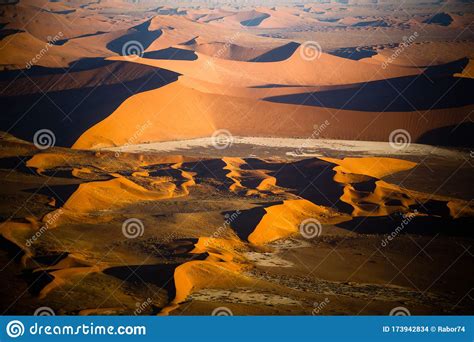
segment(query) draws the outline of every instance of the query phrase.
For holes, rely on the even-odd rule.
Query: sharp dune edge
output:
[[[307,186],[304,180],[298,180],[291,177],[293,170],[290,162],[267,161],[262,159],[224,158],[220,160],[209,160],[205,163],[220,165],[220,170],[213,168],[213,178],[220,172],[229,192],[263,199],[277,195],[285,199],[278,203],[265,204],[261,217],[247,233],[238,221],[259,207],[240,209],[240,217],[220,231],[219,235],[201,236],[192,242],[176,239],[177,246],[183,246],[187,252],[176,250],[172,253],[187,253],[191,259],[177,264],[172,272],[171,286],[168,303],[158,312],[163,315],[172,313],[195,292],[210,288],[223,289],[235,286],[248,287],[253,281],[248,271],[253,268],[252,263],[246,256],[248,251],[263,248],[270,243],[300,235],[300,223],[307,219],[317,219],[323,227],[348,222],[359,216],[386,216],[397,212],[409,215],[412,219],[436,216],[437,212],[418,212],[414,207],[436,200],[444,205],[452,219],[472,215],[474,209],[468,202],[433,196],[402,188],[385,182],[381,178],[414,168],[416,163],[390,158],[335,158],[308,159],[294,162],[301,170],[312,170],[316,173],[325,172],[324,180],[327,196],[338,196],[343,205],[333,208],[323,205],[324,199],[316,193],[303,192],[303,197],[295,195]],[[134,173],[126,177],[114,172],[108,173],[110,180],[90,181],[80,184],[63,205],[41,218],[28,217],[29,223],[10,221],[4,222],[1,227],[1,235],[23,251],[22,264],[35,275],[40,275],[48,280],[42,282],[37,291],[39,298],[46,298],[62,288],[74,287],[79,280],[97,274],[115,274],[113,263],[103,260],[95,263],[93,254],[75,248],[67,252],[65,257],[53,265],[45,267],[37,267],[35,248],[25,245],[25,236],[31,236],[49,221],[48,229],[57,232],[70,224],[113,221],[119,211],[131,206],[151,204],[168,199],[191,196],[201,187],[205,169],[195,168],[200,164],[181,156],[158,157],[141,156],[133,161]],[[61,166],[65,158],[73,160],[61,153],[39,153],[29,160],[27,165],[43,173]],[[71,171],[78,179],[100,173],[100,168],[83,165],[77,156]],[[81,310],[79,314],[92,314],[122,309]],[[374,184],[371,190],[359,190],[360,184]],[[166,171],[161,176],[152,174],[152,169]],[[97,161],[110,157],[96,152]],[[154,277],[163,277],[158,268]]]
[[[73,147],[79,149],[90,149],[124,145],[128,144],[131,137],[139,130],[139,136],[132,140],[134,144],[149,142],[186,139],[210,136],[218,129],[226,128],[237,136],[310,137],[314,131],[314,126],[323,123],[327,120],[331,123],[323,133],[323,137],[332,138],[336,136],[347,140],[386,140],[393,129],[405,124],[415,140],[432,129],[456,124],[472,110],[472,106],[460,107],[455,113],[446,109],[432,110],[425,113],[428,123],[418,121],[418,112],[377,113],[369,112],[362,112],[285,104],[279,104],[242,97],[238,97],[239,93],[221,95],[211,94],[191,88],[179,81],[162,88],[135,95],[123,103],[117,110],[104,120],[88,130],[77,140]],[[366,130],[367,126],[373,125],[377,118],[378,130]],[[181,97],[186,101],[174,102]],[[150,127],[142,130],[143,125]],[[280,117],[285,117],[283,123]]]

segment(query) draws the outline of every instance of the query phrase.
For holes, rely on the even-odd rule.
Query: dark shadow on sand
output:
[[[429,68],[423,75],[402,77],[376,81],[367,83],[357,84],[349,88],[325,91],[278,96],[264,99],[271,102],[360,111],[383,112],[407,112],[438,109],[456,108],[474,104],[474,98],[471,90],[474,86],[474,80],[466,78],[457,78],[450,75],[462,71],[467,64],[468,60],[465,59],[446,65]]]
[[[454,126],[447,126],[431,130],[425,133],[420,137],[418,138],[416,142],[421,144],[436,145],[444,146],[463,147],[474,147],[474,122],[465,122]]]
[[[137,93],[159,88],[177,80],[178,74],[166,70],[143,66],[137,67],[131,63],[122,63],[118,66],[114,64],[117,79],[110,80],[106,83],[100,83],[95,87],[89,87],[54,91],[42,90],[46,93],[37,92],[36,86],[26,78],[22,80],[22,86],[31,88],[36,93],[13,96],[0,96],[0,106],[5,109],[0,119],[0,131],[6,131],[23,140],[32,141],[35,133],[38,129],[45,128],[50,129],[56,136],[56,146],[71,147],[85,131],[110,115],[127,99]],[[80,71],[73,77],[81,77],[81,72],[89,74],[91,70],[86,65],[82,65],[86,70]],[[112,64],[117,62],[101,61],[102,67],[107,68],[113,68]],[[63,78],[69,80],[68,70],[62,70]],[[57,75],[58,71],[53,69],[51,73]],[[97,75],[102,75],[103,71],[97,70]],[[20,84],[19,78],[14,82]],[[41,72],[47,71],[42,68]],[[75,68],[79,68],[76,63]]]

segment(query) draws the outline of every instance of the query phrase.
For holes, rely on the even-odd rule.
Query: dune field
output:
[[[282,1],[219,1],[211,5],[203,1],[107,0],[24,0],[0,6],[0,103],[2,110],[0,125],[0,243],[0,314],[32,314],[39,311],[59,315],[410,315],[473,314],[474,218],[473,167],[474,3],[467,1]]]

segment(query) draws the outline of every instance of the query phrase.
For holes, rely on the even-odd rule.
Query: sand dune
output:
[[[471,234],[457,222],[471,219],[474,208],[466,201],[414,191],[390,183],[382,178],[413,169],[417,164],[409,161],[390,158],[314,158],[292,161],[273,159],[225,157],[221,159],[189,158],[183,156],[125,155],[120,158],[96,152],[93,159],[91,153],[58,148],[55,152],[38,153],[27,164],[44,174],[61,167],[70,171],[87,169],[87,173],[75,172],[75,179],[81,183],[60,205],[58,200],[49,203],[56,207],[43,217],[29,218],[28,224],[14,220],[5,222],[0,229],[2,237],[23,251],[23,266],[31,270],[31,281],[36,283],[33,294],[41,300],[48,300],[65,291],[83,291],[79,283],[87,279],[99,279],[106,283],[119,279],[121,284],[117,289],[125,311],[128,302],[122,289],[128,289],[140,279],[150,286],[158,286],[166,292],[166,296],[155,299],[159,314],[173,314],[183,308],[193,295],[201,290],[256,287],[253,262],[258,258],[265,258],[271,264],[275,241],[282,243],[290,238],[303,239],[301,234],[310,234],[300,227],[307,220],[313,220],[322,234],[334,227],[363,234],[379,234],[384,229],[393,229],[390,225],[381,225],[368,219],[392,220],[392,225],[408,217],[412,221],[405,230],[423,234],[433,229],[449,235]],[[141,248],[146,248],[146,238],[161,236],[170,216],[184,224],[188,219],[194,228],[191,238],[169,238],[153,245],[160,252],[140,265],[141,255],[130,255],[131,241],[122,250],[114,251],[120,257],[104,256],[103,248],[93,243],[104,234],[118,245],[123,238],[110,235],[110,230],[101,231],[96,224],[100,212],[100,225],[110,224],[109,228],[122,225],[118,218],[144,208],[152,209],[157,205],[164,205],[156,212],[173,209],[166,202],[171,199],[214,203],[210,194],[216,191],[229,197],[225,201],[217,200],[218,205],[210,216],[206,207],[187,214],[171,211],[165,216],[158,216],[161,223],[158,230],[143,216],[145,230]],[[74,229],[79,229],[85,234],[84,241],[76,242],[63,253],[55,255],[40,255],[36,242],[27,247],[25,238],[38,231],[45,222],[52,222],[42,234],[54,234],[54,241],[63,234],[74,234]],[[285,292],[289,297],[297,295],[283,284],[274,284],[267,279],[260,279],[256,288],[260,291]],[[113,306],[106,304],[97,312],[79,304],[79,311],[89,313],[109,312]],[[216,231],[205,226],[219,223],[224,218],[231,221]],[[101,176],[106,171],[113,179],[91,181],[91,177]],[[225,210],[226,206],[233,207],[232,216]],[[179,206],[186,202],[174,201],[171,206]],[[301,173],[305,177],[294,177],[295,172]],[[87,245],[87,253],[78,252]],[[55,195],[59,188],[53,185]],[[204,193],[207,200],[200,198]],[[135,299],[130,305],[134,308]]]
[[[250,63],[231,61],[213,58],[202,55],[195,61],[165,61],[142,58],[135,59],[134,63],[149,65],[174,71],[189,77],[215,83],[225,84],[230,86],[253,87],[267,85],[283,85],[298,86],[303,85],[310,86],[347,84],[372,81],[389,78],[420,74],[423,70],[390,66],[386,70],[373,65],[344,59],[324,54],[318,59],[310,60],[305,60],[303,51],[301,47],[288,59],[284,61],[271,63]],[[111,57],[110,60],[120,60],[127,61],[124,57]],[[322,71],[332,69],[331,73]]]
[[[392,129],[405,128],[416,142],[461,145],[449,132],[465,118],[471,107],[468,58],[472,59],[472,46],[466,32],[472,15],[461,11],[462,4],[451,3],[438,15],[426,9],[397,17],[382,4],[378,8],[331,4],[307,4],[303,7],[252,7],[193,8],[174,6],[153,7],[142,2],[132,9],[123,1],[108,1],[100,3],[35,0],[4,8],[0,63],[5,72],[0,82],[4,86],[0,103],[10,110],[0,129],[30,141],[36,126],[43,122],[57,134],[57,145],[87,148],[204,137],[221,128],[243,136],[309,137],[313,126],[331,118],[331,125],[323,134],[323,138],[386,140]],[[134,59],[122,56],[124,44],[137,40],[143,47],[143,57]],[[352,58],[353,53],[339,54],[342,58],[326,53],[326,47],[339,40],[346,50],[359,52],[359,58]],[[375,42],[360,46],[362,38],[378,28],[387,33]],[[406,48],[400,43],[416,30],[421,36]],[[174,91],[180,103],[172,111],[165,101]],[[312,51],[300,43],[315,40],[320,44],[323,51]],[[150,119],[155,131],[133,136]],[[470,126],[461,123],[459,136],[470,136]],[[47,40],[62,32],[58,41],[48,46]],[[277,121],[268,127],[258,127],[260,122]],[[135,105],[140,111],[134,118],[129,115]],[[26,77],[9,69],[29,71]],[[29,16],[37,18],[23,28]],[[441,25],[448,16],[452,21],[446,26]],[[451,35],[462,29],[462,33],[451,40]],[[417,112],[427,124],[415,119]],[[122,125],[114,121],[127,117]],[[446,38],[440,40],[431,38],[438,35]],[[198,115],[191,110],[196,105]],[[172,85],[179,75],[180,82]],[[121,126],[128,126],[120,134]]]
[[[455,115],[448,109],[433,110],[425,113],[430,118],[429,123],[417,122],[418,113],[414,112],[387,113],[383,115],[373,112],[358,112],[306,106],[295,106],[288,104],[280,104],[234,96],[205,93],[192,89],[178,81],[162,88],[136,95],[126,101],[112,114],[104,120],[88,130],[76,141],[73,148],[84,149],[130,144],[130,136],[137,136],[133,140],[134,144],[175,139],[186,139],[209,136],[217,129],[228,129],[236,136],[310,137],[313,133],[315,124],[322,123],[328,120],[330,124],[319,137],[370,140],[387,140],[391,131],[402,126],[406,126],[415,141],[430,130],[459,122],[470,110],[470,106],[459,108]],[[299,124],[290,126],[280,124],[282,116]],[[373,122],[379,122],[377,131],[363,129]],[[172,99],[178,96],[187,100],[172,104]],[[265,125],[257,124],[265,121]],[[245,112],[245,118],[240,117]],[[333,118],[337,114],[337,121]],[[136,113],[132,117],[131,112]]]

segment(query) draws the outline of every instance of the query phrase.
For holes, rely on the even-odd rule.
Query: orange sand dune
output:
[[[217,56],[221,59],[224,59],[238,61],[250,61],[272,50],[268,48],[252,47],[246,47],[234,44],[223,42],[212,42],[210,43],[204,42],[200,39],[195,39],[185,44],[179,45],[179,48],[194,51],[207,56]]]
[[[149,25],[148,30],[151,31],[161,30],[163,34],[147,47],[147,51],[155,51],[164,49],[189,42],[198,38],[198,43],[203,44],[220,43],[229,44],[233,44],[249,48],[257,46],[260,48],[267,48],[269,49],[289,43],[286,41],[276,40],[257,36],[238,28],[227,27],[211,28],[206,23],[193,21],[181,16],[163,16],[159,15],[152,18]]]
[[[474,78],[474,59],[470,59],[468,65],[463,69],[462,73],[458,73],[454,74],[455,77],[472,78],[470,79]]]
[[[273,84],[284,85],[300,85],[313,86],[336,85],[366,82],[396,77],[415,75],[421,73],[422,69],[400,67],[391,65],[384,69],[378,66],[357,61],[349,60],[322,53],[319,59],[309,60],[302,58],[305,52],[300,48],[287,60],[279,62],[257,63],[224,60],[198,54],[198,59],[194,61],[181,61],[155,60],[143,58],[135,58],[133,62],[167,69],[200,80],[236,87],[249,87]],[[118,60],[127,61],[126,57],[110,57],[109,60]]]
[[[283,86],[273,87],[250,88],[246,87],[232,87],[228,86],[224,87],[219,84],[199,80],[184,76],[180,76],[180,82],[187,87],[192,88],[204,93],[256,99],[263,99],[285,95],[306,93],[342,89],[351,88],[351,85],[341,86],[342,85],[330,86],[319,86],[315,87],[311,86],[297,87],[287,87]]]
[[[229,192],[254,196],[267,192],[281,197],[279,202],[270,202],[263,205],[254,203],[247,209],[242,210],[236,220],[223,230],[219,230],[219,236],[200,236],[197,240],[191,239],[187,253],[190,258],[171,267],[174,296],[160,313],[166,315],[178,308],[193,293],[202,289],[227,289],[231,287],[247,287],[256,284],[247,271],[253,267],[247,252],[272,248],[264,245],[301,234],[311,234],[314,239],[325,233],[325,226],[337,226],[349,224],[358,217],[384,217],[397,213],[419,218],[437,215],[437,209],[421,213],[415,209],[418,205],[436,201],[438,206],[446,206],[453,218],[472,217],[474,209],[469,203],[404,189],[381,180],[385,176],[411,169],[417,165],[412,162],[389,158],[315,158],[291,162],[287,161],[232,157],[213,160],[225,173],[223,177],[232,181]],[[59,261],[52,265],[38,267],[34,258],[37,245],[26,246],[24,241],[35,233],[42,222],[54,221],[50,217],[57,215],[54,223],[47,228],[56,228],[58,233],[67,230],[73,218],[82,224],[91,220],[97,223],[97,212],[103,217],[116,218],[119,209],[132,209],[128,206],[180,196],[193,196],[192,191],[203,184],[194,180],[200,176],[194,164],[189,165],[182,156],[155,157],[151,156],[130,155],[132,168],[135,172],[132,176],[137,182],[153,185],[153,191],[120,175],[114,174],[115,179],[82,183],[61,208],[46,215],[42,219],[28,218],[29,223],[4,222],[0,227],[0,234],[24,251],[23,266],[32,269],[33,275],[46,276],[49,281],[38,292],[39,299],[43,299],[62,287],[77,284],[78,280],[96,273],[110,274],[105,270],[111,267],[107,262],[92,260],[83,255],[72,252]],[[94,172],[89,159],[72,159],[62,156],[60,152],[50,153],[38,153],[30,161],[30,166],[49,170],[57,167],[66,160],[76,165],[75,169],[88,167],[88,172]],[[248,236],[244,237],[236,224],[241,216],[251,215],[251,221],[243,221]],[[143,167],[161,165],[168,176],[153,175],[151,169]],[[337,203],[325,204],[327,195],[332,202],[341,201],[348,205],[348,210]],[[183,258],[183,251],[170,246],[169,250]],[[102,152],[96,152],[93,165],[99,161]],[[295,177],[295,167],[307,177]],[[309,182],[314,182],[313,191],[307,191]],[[106,215],[108,210],[115,215]]]
[[[76,278],[80,277],[82,279],[90,274],[100,272],[106,267],[105,263],[100,264],[98,263],[92,263],[83,256],[79,255],[69,254],[68,256],[53,266],[35,268],[32,274],[43,272],[47,272],[49,276],[54,278],[42,288],[37,296],[41,299],[45,298],[52,291],[69,283],[74,283]]]
[[[101,31],[108,31],[111,27],[106,17],[98,13],[91,14],[82,9],[75,7],[74,12],[66,14],[57,13],[53,13],[22,1],[14,6],[7,6],[4,10],[3,17],[8,23],[4,28],[11,29],[15,29],[27,32],[36,38],[46,42],[48,37],[53,37],[61,33],[64,38],[70,38],[88,34],[92,34]],[[119,22],[115,25],[115,29],[124,28],[127,23],[122,24]]]
[[[378,54],[368,58],[360,59],[364,62],[370,62],[382,64],[390,59],[391,63],[397,65],[411,67],[415,66],[420,67],[446,64],[455,61],[465,58],[474,58],[474,43],[466,41],[464,42],[417,42],[415,39],[415,42],[403,48],[403,53],[400,53],[400,47],[389,48],[385,48],[377,50]],[[396,59],[392,57],[396,55]]]
[[[86,57],[92,57],[97,56],[88,49],[78,47],[72,48],[61,46],[50,45],[28,33],[23,32],[4,37],[0,42],[0,48],[3,52],[0,55],[0,64],[5,65],[11,65],[23,69],[27,68],[29,63],[35,65],[55,68],[60,67],[67,67],[70,62]]]
[[[320,22],[310,17],[305,16],[301,16],[301,11],[299,16],[295,15],[293,11],[286,11],[281,8],[276,8],[275,10],[266,8],[258,8],[257,10],[262,13],[266,13],[270,16],[262,22],[258,27],[264,29],[269,29],[284,28],[289,29],[293,27],[297,27],[307,25],[314,25]]]
[[[376,178],[382,178],[391,174],[412,169],[417,165],[416,163],[404,160],[391,158],[370,157],[362,158],[345,158],[341,160],[324,157],[320,158],[320,159],[339,165],[336,171],[339,173],[345,173],[365,175]]]
[[[227,288],[230,286],[247,286],[252,283],[252,279],[240,273],[241,271],[249,267],[244,257],[237,251],[245,246],[237,239],[234,240],[202,237],[197,242],[194,249],[189,253],[194,254],[199,254],[208,253],[209,255],[205,261],[192,261],[186,262],[176,268],[174,272],[174,280],[176,291],[176,295],[169,305],[162,310],[160,314],[165,315],[176,309],[191,293],[204,288]]]
[[[83,183],[79,187],[65,203],[63,209],[70,211],[72,213],[79,213],[90,212],[96,210],[109,210],[114,208],[141,201],[149,201],[170,198],[174,196],[179,196],[180,191],[175,184],[168,182],[159,182],[159,190],[151,191],[146,189],[122,176],[115,175],[117,178],[107,181]]]
[[[387,141],[392,130],[407,126],[414,142],[427,131],[459,122],[468,114],[470,107],[459,108],[455,113],[443,109],[426,112],[425,117],[430,118],[428,123],[420,122],[417,112],[393,113],[359,112],[316,107],[274,103],[235,96],[216,95],[195,90],[178,81],[158,89],[141,93],[130,97],[113,113],[105,119],[83,133],[72,147],[78,149],[94,149],[128,144],[130,137],[135,137],[134,144],[211,136],[217,129],[228,129],[235,136],[312,137],[314,124],[320,124],[328,120],[330,124],[319,137],[340,138],[350,140],[372,140]],[[146,123],[147,129],[139,129]],[[377,127],[376,131],[366,127]]]
[[[276,186],[276,178],[268,175],[266,172],[259,170],[242,170],[241,166],[247,163],[242,158],[223,158],[222,160],[227,164],[223,169],[231,171],[225,176],[233,181],[233,183],[230,187],[230,190],[237,193],[242,191],[246,193],[246,195],[264,195],[260,192],[269,191],[267,192],[277,193],[282,191]]]
[[[308,219],[316,220],[322,224],[337,224],[351,219],[350,215],[345,215],[326,207],[316,205],[309,201],[301,199],[302,200],[288,200],[279,205],[272,206],[265,209],[266,213],[247,239],[253,244],[260,245],[298,234],[301,223]]]

